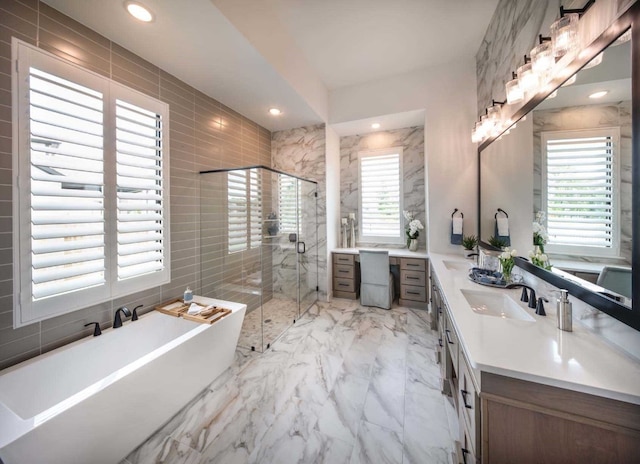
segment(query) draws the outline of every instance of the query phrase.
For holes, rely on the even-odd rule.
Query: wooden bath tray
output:
[[[155,306],[155,310],[177,317],[179,317],[196,322],[203,323],[212,324],[232,313],[231,310],[217,306],[213,306],[203,314],[193,315],[189,315],[187,312],[190,304],[185,304],[181,298],[176,298]],[[196,304],[204,309],[206,305],[199,303],[194,303]]]

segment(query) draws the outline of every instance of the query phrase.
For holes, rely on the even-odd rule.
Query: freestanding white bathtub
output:
[[[54,464],[112,464],[118,462],[177,412],[232,364],[247,305],[199,297],[193,297],[196,302],[219,305],[232,310],[231,314],[212,325],[197,323],[152,311],[135,322],[125,322],[122,328],[105,330],[101,336],[86,338],[0,372],[0,458],[7,464],[41,463]]]

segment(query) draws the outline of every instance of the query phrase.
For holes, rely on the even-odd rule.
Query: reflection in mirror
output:
[[[509,214],[509,234],[511,243],[521,256],[527,257],[534,248],[532,223],[545,239],[538,242],[549,257],[555,273],[595,291],[609,295],[624,304],[631,306],[631,238],[632,234],[631,117],[631,41],[618,40],[592,61],[602,60],[600,64],[585,67],[577,75],[574,83],[560,88],[538,106],[506,134],[483,150],[481,157],[481,239],[486,242],[498,233],[495,216],[499,207]]]

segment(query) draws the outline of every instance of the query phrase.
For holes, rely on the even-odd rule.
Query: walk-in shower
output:
[[[200,172],[200,213],[201,272],[200,293],[205,296],[247,304],[247,311],[238,345],[263,352],[317,300],[318,278],[317,215],[317,183],[261,166]]]

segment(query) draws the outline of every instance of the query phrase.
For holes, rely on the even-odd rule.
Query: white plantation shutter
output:
[[[281,233],[297,233],[298,224],[300,223],[301,206],[301,202],[297,194],[297,187],[298,179],[282,174],[278,174],[278,204],[280,227]]]
[[[246,250],[250,247],[255,248],[260,246],[262,237],[261,225],[262,216],[261,179],[257,168],[247,170],[235,170],[227,172],[227,196],[228,218],[228,252],[232,253]]]
[[[161,271],[164,266],[164,247],[163,188],[163,163],[162,116],[152,112],[116,99],[117,201],[117,278],[121,280]]]
[[[14,39],[13,46],[17,64],[14,71],[17,82],[17,106],[13,116],[17,131],[14,164],[14,325],[19,326],[82,308],[133,292],[169,282],[167,231],[164,218],[168,211],[166,186],[168,154],[165,136],[167,105]]]
[[[401,167],[402,150],[397,148],[389,151],[360,153],[360,233],[361,240],[366,241],[399,242],[403,241],[401,217],[402,205],[402,190]]]
[[[617,128],[613,129],[543,133],[543,146],[546,153],[544,177],[549,251],[558,252],[617,256],[618,250],[618,238],[615,232],[618,213],[618,200],[615,193],[618,180],[616,169],[617,163],[615,159],[618,146],[619,132]]]

